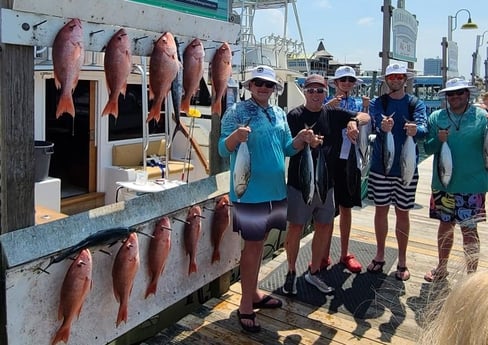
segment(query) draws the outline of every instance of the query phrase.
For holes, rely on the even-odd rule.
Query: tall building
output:
[[[424,59],[424,75],[440,76],[441,75],[441,71],[442,59],[438,58],[428,58]]]

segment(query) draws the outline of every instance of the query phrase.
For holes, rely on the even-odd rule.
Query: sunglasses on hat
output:
[[[461,90],[448,91],[446,92],[446,96],[453,96],[455,95],[460,96],[464,94],[466,90],[464,89],[459,89]]]
[[[326,91],[325,88],[305,88],[304,91],[305,93],[312,94],[316,93],[321,94],[325,92]]]
[[[345,76],[338,79],[341,82],[356,82],[357,79],[353,77],[349,76]]]
[[[275,85],[275,83],[271,81],[267,81],[260,79],[254,79],[253,81],[254,85],[258,87],[262,87],[264,84],[266,88],[273,88]]]

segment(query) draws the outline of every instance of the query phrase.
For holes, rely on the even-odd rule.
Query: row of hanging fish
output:
[[[93,285],[92,278],[93,264],[91,251],[102,246],[112,246],[121,240],[121,235],[125,233],[125,239],[118,250],[112,266],[112,280],[114,298],[119,304],[116,322],[116,328],[120,323],[128,321],[129,300],[136,275],[140,265],[138,236],[136,231],[123,228],[117,228],[102,231],[91,236],[63,252],[50,261],[49,265],[62,261],[72,255],[77,255],[66,274],[62,284],[57,318],[63,322],[53,337],[52,345],[62,342],[68,343],[72,323],[79,317],[83,304]],[[156,295],[160,278],[164,270],[171,251],[171,235],[172,231],[170,219],[166,216],[156,222],[150,241],[146,255],[149,280],[144,296]],[[193,205],[189,210],[185,221],[183,238],[185,252],[189,259],[188,275],[197,271],[196,255],[201,232],[202,209],[197,205]],[[211,241],[213,249],[211,260],[212,264],[220,259],[220,244],[224,234],[230,223],[230,202],[226,194],[216,200],[211,226]]]
[[[183,64],[179,56],[177,41],[171,32],[164,32],[155,43],[150,57],[149,76],[149,99],[153,101],[147,120],[160,121],[160,110],[167,94],[172,91],[173,104],[181,104],[181,111],[189,113],[191,99],[197,91],[204,72],[204,62],[205,52],[202,42],[197,38],[193,39],[187,46],[183,54]],[[61,90],[56,112],[57,119],[65,113],[75,116],[75,108],[73,103],[72,94],[77,85],[81,68],[84,60],[83,28],[80,19],[74,18],[62,27],[55,37],[53,45],[53,67],[56,88]],[[126,31],[122,28],[111,37],[105,48],[104,67],[109,97],[108,101],[101,114],[118,117],[118,99],[120,94],[125,95],[127,84],[127,79],[132,69],[132,52],[131,41]],[[211,62],[212,92],[211,110],[213,114],[222,115],[221,101],[227,89],[227,83],[232,73],[232,53],[229,44],[225,42],[216,50]],[[179,111],[175,110],[175,116],[179,117]],[[173,82],[180,80],[182,85]],[[179,87],[182,91],[176,92]]]

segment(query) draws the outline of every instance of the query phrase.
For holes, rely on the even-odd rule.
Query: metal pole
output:
[[[475,85],[475,81],[477,73],[477,60],[479,53],[479,47],[482,45],[480,44],[481,36],[479,35],[477,35],[476,40],[476,47],[475,51],[472,55],[473,59],[472,66],[472,72],[471,85]]]
[[[447,64],[447,52],[448,42],[446,37],[443,37],[442,40],[441,44],[442,46],[442,64],[441,68],[442,78],[442,87],[444,88],[446,84],[447,78],[447,69],[448,71]]]
[[[487,46],[486,56],[487,56],[484,62],[485,70],[485,79],[484,77],[485,85],[485,91],[488,91],[488,48]]]
[[[382,73],[383,75],[389,63],[390,46],[391,18],[391,0],[384,0],[384,4],[382,8],[383,14],[383,31],[382,54]]]

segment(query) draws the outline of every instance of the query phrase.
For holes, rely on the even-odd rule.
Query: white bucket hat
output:
[[[355,86],[359,85],[363,83],[363,80],[356,77],[356,73],[354,69],[352,67],[348,66],[342,66],[338,68],[337,68],[334,74],[334,77],[329,77],[329,81],[330,80],[334,82],[329,83],[329,86],[334,88],[336,87],[335,82],[336,79],[339,79],[343,77],[352,77],[356,79]]]
[[[395,63],[387,66],[386,70],[384,75],[379,77],[378,79],[382,81],[384,81],[387,76],[393,74],[401,74],[406,75],[407,79],[410,79],[414,77],[414,73],[412,72],[407,71],[407,69],[405,65],[401,65],[397,63]]]
[[[246,89],[249,90],[249,82],[254,79],[261,79],[266,81],[270,81],[275,83],[277,92],[278,91],[282,91],[283,90],[283,86],[277,81],[275,72],[271,67],[262,65],[256,67],[251,70],[251,74],[249,78],[242,82],[242,86]]]
[[[475,97],[477,96],[479,92],[477,88],[477,87],[470,85],[468,81],[464,79],[460,78],[455,78],[448,80],[446,83],[446,87],[438,92],[438,96],[440,97],[444,97],[446,93],[446,92],[458,90],[463,89],[467,89],[470,93],[470,97]]]

